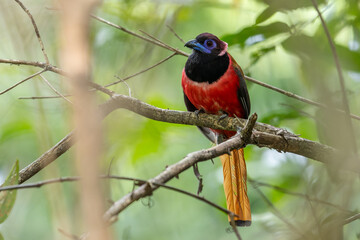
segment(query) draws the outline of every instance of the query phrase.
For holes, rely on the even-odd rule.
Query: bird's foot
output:
[[[201,113],[205,113],[204,109],[200,108],[202,109],[198,109],[194,111],[195,115],[197,116]]]
[[[222,111],[220,111],[221,114],[218,120],[219,121],[220,121],[226,118],[227,116],[228,118],[228,114],[226,112]]]

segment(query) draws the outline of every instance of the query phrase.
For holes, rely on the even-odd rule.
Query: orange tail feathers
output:
[[[247,175],[243,149],[237,150],[232,150],[231,155],[225,154],[220,157],[222,164],[223,168],[224,182],[224,189],[226,197],[227,205],[228,210],[234,213],[240,217],[235,216],[234,219],[237,226],[251,226],[251,213],[249,200],[247,194]],[[229,219],[230,222],[230,216]]]

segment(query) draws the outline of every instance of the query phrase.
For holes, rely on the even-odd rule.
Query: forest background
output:
[[[148,38],[146,33],[179,50],[190,53],[172,31],[186,41],[203,32],[213,33],[229,44],[229,50],[247,76],[329,107],[320,107],[295,99],[247,80],[251,103],[251,112],[258,115],[257,121],[285,129],[304,138],[325,144],[349,153],[355,153],[359,145],[360,83],[360,3],[356,0],[342,1],[336,0],[315,2],[311,0],[291,1],[284,0],[180,1],[116,1],[104,0],[93,14]],[[252,227],[238,229],[242,239],[297,239],[304,236],[308,239],[328,239],[326,234],[340,234],[345,239],[360,239],[359,204],[360,200],[358,175],[360,168],[354,168],[350,171],[340,169],[348,162],[356,164],[360,160],[344,154],[335,165],[324,164],[302,156],[248,144],[245,151],[249,179],[248,190],[253,216]],[[72,97],[59,97],[52,88],[66,96],[70,91],[63,77],[50,71],[38,73],[39,69],[32,66],[10,65],[0,61],[0,91],[7,90],[17,82],[35,74],[33,78],[0,95],[0,183],[4,182],[17,159],[21,170],[57,143],[72,130]],[[174,53],[92,18],[90,23],[89,40],[91,52],[91,73],[94,82],[102,86],[118,81],[108,89],[120,94],[128,95],[159,108],[185,111],[180,80],[186,58],[178,54],[145,72],[124,81],[119,80],[150,67]],[[166,167],[179,161],[189,153],[213,146],[195,127],[152,120],[130,111],[122,109],[112,112],[102,123],[102,136],[101,173],[147,180],[161,173]],[[236,237],[228,223],[226,214],[189,196],[165,189],[159,189],[150,196],[145,197],[130,206],[120,214],[110,230],[115,239],[235,239]],[[17,190],[16,201],[8,217],[0,226],[0,233],[4,239],[63,239],[70,234],[80,236],[84,231],[77,183],[57,183],[36,189]],[[0,4],[0,60],[11,59],[44,62],[44,54],[29,16],[16,0],[2,0]],[[36,23],[50,63],[61,67],[60,12],[55,1],[31,1],[25,0],[21,3],[28,9]],[[199,195],[223,207],[227,207],[222,184],[222,171],[219,158],[197,164],[202,177],[203,189]],[[77,175],[74,150],[71,149],[28,181],[32,183],[45,180]],[[106,208],[136,187],[132,181],[104,180]],[[167,184],[197,194],[199,182],[195,173],[189,168]],[[96,104],[104,103],[109,96],[96,92]],[[323,15],[326,26],[322,24],[313,3]],[[28,99],[41,96],[56,96],[58,98]],[[347,105],[354,117],[349,122]],[[339,74],[343,76],[344,86],[342,90]]]

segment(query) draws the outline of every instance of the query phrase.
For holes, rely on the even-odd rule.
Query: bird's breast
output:
[[[183,70],[182,81],[182,86],[185,94],[193,105],[198,109],[203,109],[205,112],[213,114],[219,114],[222,112],[226,112],[229,116],[233,117],[235,115],[239,117],[243,117],[243,110],[237,94],[239,87],[239,78],[235,71],[229,63],[229,67],[225,74],[216,81],[211,83],[205,82],[197,82],[193,81],[186,76],[185,70]]]

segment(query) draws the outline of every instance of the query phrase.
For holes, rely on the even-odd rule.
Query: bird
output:
[[[198,35],[196,38],[185,43],[185,47],[192,49],[192,53],[188,58],[182,73],[182,77],[181,84],[183,89],[185,105],[188,111],[194,112],[199,115],[202,112],[219,115],[220,120],[225,117],[235,117],[247,119],[250,113],[250,100],[243,71],[231,55],[227,52],[228,44],[212,34],[206,32]],[[224,189],[227,205],[227,209],[235,214],[233,219],[235,222],[236,226],[251,226],[251,212],[246,183],[247,179],[247,175],[243,149],[234,149],[231,153],[220,156],[223,168],[224,182]],[[218,144],[230,138],[236,134],[236,131],[219,130],[202,127],[198,127],[201,132],[211,141]],[[232,220],[229,213],[228,219],[231,225]]]

